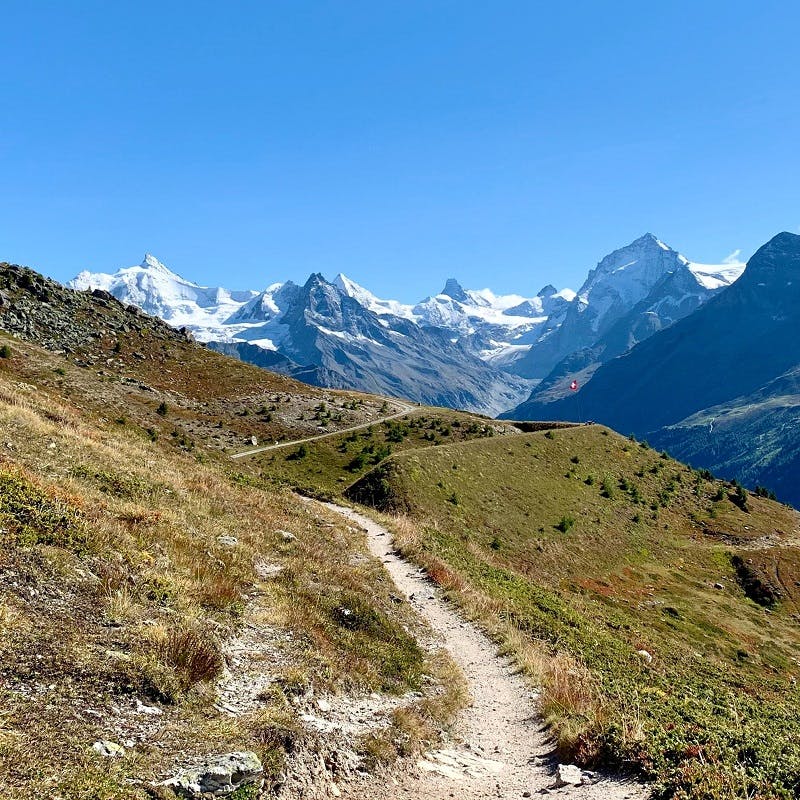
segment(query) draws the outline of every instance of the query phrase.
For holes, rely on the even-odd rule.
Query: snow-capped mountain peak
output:
[[[175,273],[173,272],[155,256],[148,252],[145,255],[139,266],[144,269],[156,270],[177,277]]]
[[[340,272],[332,282],[343,294],[356,300],[366,308],[379,315],[391,315],[413,320],[414,316],[412,306],[398,301],[381,299],[365,288],[350,279]]]
[[[227,319],[243,305],[259,293],[251,291],[237,292],[218,287],[204,287],[183,278],[171,270],[151,254],[147,253],[139,265],[119,269],[115,274],[108,274],[83,271],[68,284],[72,288],[80,290],[102,289],[109,292],[122,301],[137,306],[152,315],[160,317],[175,327],[186,327],[194,332],[199,339],[216,338]]]
[[[647,233],[625,246],[616,250],[604,257],[588,275],[587,279],[578,292],[579,301],[587,303],[589,295],[601,287],[610,287],[626,301],[638,302],[665,274],[674,270],[681,264],[688,263],[686,259],[651,233]]]

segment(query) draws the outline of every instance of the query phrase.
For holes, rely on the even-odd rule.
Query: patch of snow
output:
[[[689,262],[688,267],[703,288],[714,291],[734,283],[743,273],[746,265],[742,262],[728,262],[718,265],[711,265]]]

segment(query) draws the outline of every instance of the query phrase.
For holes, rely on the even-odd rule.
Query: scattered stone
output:
[[[222,535],[217,537],[217,542],[224,546],[234,546],[239,543],[237,537],[227,535]]]
[[[330,702],[323,698],[317,698],[316,703],[317,707],[321,712],[326,713],[330,712],[332,709]]]
[[[283,566],[262,561],[258,561],[254,566],[257,574],[261,579],[266,580],[275,577],[283,571]]]
[[[259,787],[263,784],[263,767],[257,755],[250,751],[240,751],[217,756],[211,756],[198,766],[186,769],[179,774],[159,784],[171,789],[177,795],[189,798],[198,798],[205,794],[209,794],[215,797],[222,797],[230,794],[240,788],[250,785],[255,785]]]
[[[724,585],[722,583],[718,582],[716,582],[712,587],[718,590],[722,590],[724,589]]]
[[[103,757],[110,758],[117,758],[125,755],[125,749],[121,745],[109,740],[99,740],[92,745],[92,749],[98,754]]]
[[[575,765],[569,765],[559,764],[556,771],[556,779],[553,785],[554,788],[558,788],[570,786],[580,786],[583,782],[583,772]]]
[[[144,705],[137,697],[136,702],[136,713],[143,714],[153,716],[159,716],[163,714],[163,709],[153,706]]]
[[[336,797],[341,797],[341,791],[335,782],[331,781],[329,785],[329,792],[331,796]]]
[[[297,537],[292,533],[288,531],[284,530],[278,530],[277,533],[282,537],[283,541],[288,543],[295,541]]]
[[[648,664],[652,663],[653,659],[652,654],[648,651],[644,649],[637,650],[637,654],[644,662]]]

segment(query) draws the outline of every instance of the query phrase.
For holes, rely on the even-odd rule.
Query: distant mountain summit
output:
[[[70,287],[79,290],[100,288],[131,305],[135,305],[150,315],[160,317],[175,327],[187,327],[194,331],[201,329],[213,336],[212,331],[219,331],[231,314],[258,293],[253,291],[232,291],[219,287],[204,287],[180,277],[148,252],[139,265],[121,269],[113,275],[83,271],[69,283]]]
[[[572,369],[572,362],[558,363],[564,359],[580,359],[587,378],[596,365],[685,315],[733,279],[730,266],[704,268],[702,281],[695,278],[695,266],[649,233],[601,260],[578,293],[547,284],[534,296],[496,294],[488,289],[465,289],[455,277],[448,278],[441,292],[412,305],[380,298],[340,272],[331,283],[317,272],[301,286],[290,281],[273,283],[260,291],[233,291],[220,287],[205,287],[180,277],[149,253],[139,265],[108,274],[83,272],[70,284],[77,289],[99,288],[178,327],[187,327],[196,338],[244,359],[324,385],[356,388],[495,414],[519,403],[553,367]],[[556,378],[541,381],[544,388],[561,385]]]
[[[468,304],[473,302],[469,295],[464,290],[455,278],[449,278],[440,294],[445,295],[459,302]]]
[[[745,265],[724,265],[714,266],[696,265],[648,232],[630,244],[605,256],[589,274],[567,311],[562,323],[552,330],[516,364],[515,371],[522,376],[543,379],[564,359],[582,351],[581,361],[585,367],[595,365],[620,352],[696,309],[715,292],[734,281]],[[618,344],[604,357],[607,344],[603,340],[619,322],[626,333],[627,346],[621,351]],[[599,352],[584,352],[599,345]],[[611,336],[619,342],[618,332]],[[564,366],[557,373],[564,373]]]

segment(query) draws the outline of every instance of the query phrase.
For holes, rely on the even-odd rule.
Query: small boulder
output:
[[[217,797],[224,797],[245,786],[256,785],[260,787],[263,782],[263,767],[257,755],[250,751],[240,751],[216,756],[211,756],[196,767],[185,769],[179,774],[165,781],[160,785],[169,788],[180,797],[197,798],[206,795]]]
[[[637,654],[645,663],[649,664],[653,662],[653,658],[652,654],[648,651],[644,649],[637,650]]]
[[[222,535],[217,537],[217,542],[224,546],[234,546],[239,543],[237,537],[227,535]]]
[[[295,541],[297,537],[292,533],[288,531],[284,530],[279,530],[276,532],[280,535],[284,542],[289,543]]]
[[[119,744],[109,740],[99,740],[92,745],[92,749],[99,755],[106,758],[118,758],[125,755],[125,748]]]
[[[569,765],[559,764],[556,771],[555,781],[552,788],[558,788],[570,786],[578,786],[582,785],[584,781],[582,772],[576,765]]]

